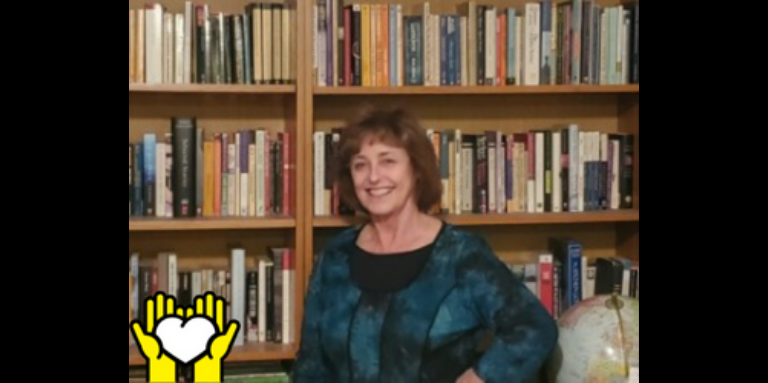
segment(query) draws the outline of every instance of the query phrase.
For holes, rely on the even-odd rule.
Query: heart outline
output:
[[[209,317],[202,315],[195,315],[185,318],[173,315],[164,317],[156,326],[155,335],[159,343],[162,353],[166,355],[180,365],[190,366],[198,362],[209,354],[211,345],[213,341],[219,335],[216,326]],[[197,335],[200,337],[194,346],[203,347],[194,357],[187,356],[184,360],[173,352],[182,353],[178,350],[170,350],[167,345],[169,341],[173,342],[188,343],[181,338],[176,338],[168,339],[169,336],[179,336],[184,337],[188,335],[186,332],[191,331],[189,325],[199,323],[202,328],[198,327],[198,331],[202,331],[205,333]],[[171,344],[170,348],[176,348],[180,344]]]

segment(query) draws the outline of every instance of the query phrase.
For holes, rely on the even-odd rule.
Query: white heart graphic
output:
[[[188,364],[206,352],[208,348],[208,343],[212,337],[216,335],[216,329],[214,324],[207,318],[198,317],[185,321],[177,317],[166,317],[157,325],[156,335],[162,343],[163,350],[184,364]]]

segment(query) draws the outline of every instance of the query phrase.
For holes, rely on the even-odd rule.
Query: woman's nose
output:
[[[375,183],[379,181],[380,177],[379,173],[378,168],[376,165],[372,165],[369,169],[368,179],[370,183]]]

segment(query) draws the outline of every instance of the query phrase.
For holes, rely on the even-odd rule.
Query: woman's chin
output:
[[[378,219],[386,218],[392,216],[392,210],[384,209],[377,209],[373,208],[375,209],[368,209],[369,214],[371,218]]]
[[[389,217],[393,215],[396,210],[390,206],[387,206],[379,204],[369,204],[365,206],[367,211],[368,211],[371,218],[384,218]]]

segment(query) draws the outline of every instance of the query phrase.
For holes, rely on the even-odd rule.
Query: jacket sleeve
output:
[[[321,253],[314,267],[305,299],[304,312],[301,335],[301,343],[294,366],[292,383],[323,383],[331,381],[321,348],[320,329],[320,322],[323,310],[320,295],[322,294],[321,271],[323,258]]]
[[[539,373],[557,344],[558,330],[557,324],[535,294],[528,289],[494,253],[487,243],[480,241],[460,276],[470,293],[479,317],[485,326],[494,332],[494,340],[490,347],[475,365],[475,372],[486,383],[522,383],[536,381]]]

